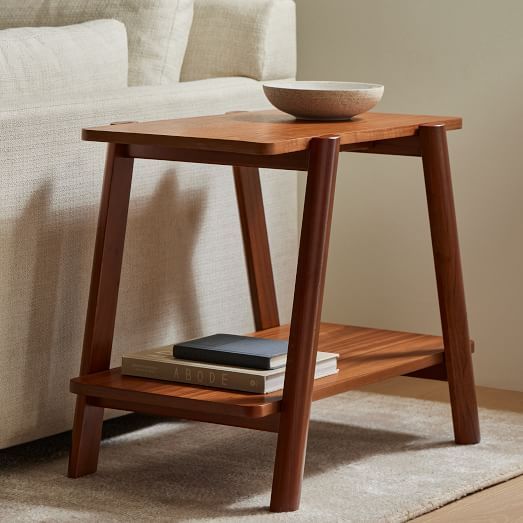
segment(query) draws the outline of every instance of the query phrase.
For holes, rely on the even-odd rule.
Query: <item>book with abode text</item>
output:
[[[131,354],[124,355],[122,359],[122,374],[197,385],[264,394],[283,389],[285,366],[274,369],[264,370],[186,360],[173,357],[172,352],[172,345],[165,347],[147,350]],[[315,373],[315,379],[337,373],[337,354],[333,353],[318,352]]]

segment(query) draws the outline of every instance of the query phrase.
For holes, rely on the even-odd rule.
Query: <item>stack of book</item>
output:
[[[287,341],[226,334],[214,334],[214,335],[196,339],[160,348],[124,355],[122,359],[122,374],[219,388],[265,394],[279,390],[283,388],[288,345]],[[315,379],[337,373],[337,362],[338,354],[333,353],[317,352]]]

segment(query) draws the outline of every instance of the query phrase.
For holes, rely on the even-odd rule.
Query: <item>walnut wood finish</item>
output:
[[[102,433],[102,428],[104,409],[99,407],[88,404],[86,396],[82,395],[78,395],[76,401],[72,432],[72,436],[68,467],[68,476],[71,478],[76,478],[96,472],[98,463],[99,451]]]
[[[277,512],[298,510],[299,505],[311,406],[320,323],[330,232],[340,141],[337,135],[311,139],[310,155],[297,269],[285,378],[271,499],[271,510]]]
[[[85,375],[109,369],[113,336],[128,209],[134,160],[121,156],[123,146],[111,144],[108,147],[93,262],[80,374]],[[76,406],[68,473],[70,477],[78,477],[96,471],[103,416],[103,409],[88,404],[84,396],[78,395]]]
[[[403,155],[401,156],[421,156],[421,149],[419,141],[419,137],[417,135],[400,138],[392,138],[355,144],[348,144],[341,147],[341,152],[358,152],[370,154]]]
[[[107,161],[95,251],[80,378],[71,379],[71,391],[78,394],[68,475],[75,477],[96,471],[104,407],[279,432],[271,505],[273,511],[288,511],[298,509],[306,445],[311,401],[392,377],[407,374],[449,381],[456,442],[473,443],[480,440],[465,305],[445,130],[461,128],[461,118],[367,113],[347,122],[303,122],[277,111],[259,111],[188,119],[138,123],[129,122],[82,131],[85,140],[109,142]],[[234,174],[256,326],[255,336],[290,340],[284,390],[264,396],[121,375],[120,369],[108,369],[110,359],[132,172],[133,158],[143,158],[234,165]],[[423,156],[423,160],[443,332],[441,337],[319,323],[322,301],[338,151]],[[309,170],[291,326],[279,326],[258,167]],[[340,354],[338,374],[317,380],[313,379],[316,349]]]
[[[446,368],[444,361],[438,364],[428,368],[422,369],[404,374],[404,376],[427,379],[442,381],[447,381],[448,379]]]
[[[254,318],[256,330],[263,330],[279,325],[279,316],[270,253],[259,172],[258,168],[241,167],[235,166],[233,171],[247,267]]]
[[[315,380],[313,386],[313,399],[317,400],[368,384],[439,364],[443,361],[443,341],[441,337],[395,331],[321,323],[317,350],[341,354],[338,362],[339,372],[335,375]],[[209,414],[239,418],[259,418],[281,412],[282,391],[264,395],[246,393],[121,375],[119,367],[111,370],[71,379],[71,391],[77,394],[114,401],[124,401],[136,408],[126,410],[142,411],[149,406],[173,411],[177,409],[204,415]],[[259,337],[284,340],[289,338],[289,324],[249,334]]]
[[[173,147],[183,149],[213,151],[258,155],[275,155],[307,150],[311,139],[319,136],[332,135],[340,136],[340,145],[353,144],[414,136],[421,124],[444,123],[449,130],[461,128],[461,118],[454,117],[379,113],[369,112],[347,121],[335,122],[300,121],[277,110],[268,111],[239,112],[221,115],[192,118],[133,123],[84,129],[82,134],[83,140],[140,145],[149,145]]]
[[[279,413],[275,413],[267,416],[254,418],[241,416],[231,416],[223,414],[215,414],[211,412],[200,412],[193,410],[187,410],[174,408],[170,405],[167,406],[161,405],[137,403],[133,401],[118,400],[100,397],[90,397],[88,401],[90,405],[126,411],[138,412],[150,415],[174,417],[182,419],[246,428],[263,431],[274,432],[278,432],[279,422]]]
[[[128,156],[133,158],[162,160],[209,164],[230,165],[246,167],[267,168],[286,170],[291,170],[306,171],[308,167],[308,150],[278,155],[255,155],[216,151],[194,150],[163,146],[147,145],[128,145],[127,150]]]
[[[309,150],[307,150],[275,155],[256,155],[216,151],[196,150],[154,145],[128,145],[125,153],[132,158],[161,160],[224,165],[232,165],[247,167],[265,168],[306,171],[308,167]],[[341,152],[358,152],[370,154],[379,154],[413,156],[421,156],[421,150],[418,135],[401,138],[396,138],[352,144],[347,144],[341,147]]]
[[[441,319],[445,350],[445,359],[451,402],[455,439],[456,443],[471,444],[479,442],[480,432],[471,355],[465,299],[450,167],[445,125],[421,125],[419,132],[421,146],[433,250]]]
[[[215,151],[185,149],[174,147],[150,145],[128,145],[125,153],[131,158],[148,159],[197,163],[240,166],[245,167],[268,168],[284,170],[292,170],[307,171],[309,150],[273,155],[256,155]],[[402,138],[391,138],[383,140],[352,144],[347,144],[341,147],[341,152],[358,152],[370,154],[379,154],[413,156],[421,156],[421,150],[418,136],[410,136]]]

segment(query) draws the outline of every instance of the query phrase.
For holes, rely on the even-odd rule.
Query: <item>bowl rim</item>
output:
[[[324,92],[343,92],[366,91],[384,89],[384,85],[380,84],[363,82],[337,81],[294,80],[288,80],[282,79],[263,82],[263,87],[287,90],[291,91],[294,90]],[[309,85],[315,84],[319,87],[305,87]],[[334,88],[327,88],[327,85],[334,86]],[[322,83],[326,88],[322,89],[321,87]],[[336,89],[336,87],[341,87],[340,89]]]

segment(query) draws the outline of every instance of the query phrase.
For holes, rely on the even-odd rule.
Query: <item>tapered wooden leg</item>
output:
[[[77,396],[73,426],[71,450],[70,451],[68,477],[75,478],[88,474],[96,472],[101,438],[104,409],[97,407],[88,405],[86,396]]]
[[[259,172],[258,168],[248,167],[233,167],[234,178],[245,252],[253,311],[255,322],[256,330],[268,329],[279,325],[279,318],[265,217]]]
[[[80,374],[84,375],[109,369],[113,337],[128,210],[133,166],[133,160],[125,157],[125,147],[111,143],[108,147],[93,262]],[[95,472],[97,467],[103,417],[103,408],[89,405],[86,397],[78,396],[76,404],[69,464],[68,475],[74,478]]]
[[[457,228],[445,126],[441,125],[421,125],[419,132],[423,162],[438,293],[445,352],[445,361],[449,385],[455,440],[458,444],[472,444],[480,441],[480,433],[472,362],[462,273]]]
[[[271,510],[275,512],[295,511],[299,508],[310,414],[316,357],[330,232],[339,147],[339,137],[322,137],[313,139],[310,144],[309,169],[308,173],[292,315],[290,331],[288,355],[272,490]]]

